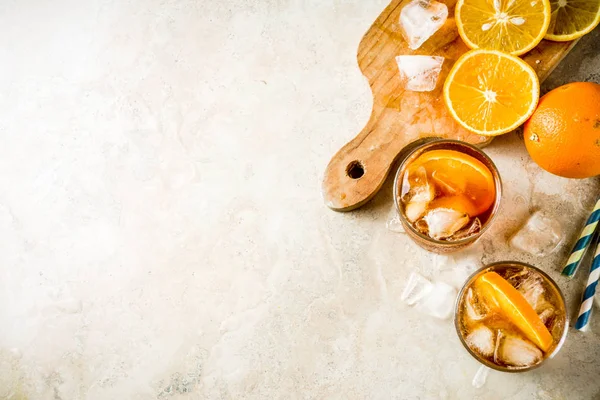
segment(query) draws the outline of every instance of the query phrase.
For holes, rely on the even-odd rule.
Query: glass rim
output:
[[[561,349],[566,339],[569,326],[569,317],[565,297],[557,283],[545,272],[539,268],[527,263],[518,261],[498,261],[487,265],[477,270],[468,277],[458,294],[455,301],[454,312],[454,324],[457,335],[464,348],[468,351],[475,360],[487,367],[498,371],[512,373],[517,373],[529,371],[540,367],[548,360],[554,357]],[[498,365],[483,358],[472,350],[467,344],[460,330],[459,311],[460,302],[464,295],[467,288],[469,288],[474,279],[480,275],[483,271],[491,269],[500,266],[513,266],[532,269],[544,277],[547,281],[556,291],[563,306],[565,317],[564,327],[559,340],[554,349],[538,363],[528,367],[520,368],[510,368]]]
[[[498,212],[500,205],[502,194],[502,181],[498,170],[492,159],[479,148],[469,143],[458,140],[450,139],[432,138],[434,139],[422,144],[413,149],[403,160],[396,172],[393,185],[395,206],[400,218],[405,222],[409,230],[418,237],[437,246],[452,247],[470,243],[482,236],[490,227]],[[411,158],[419,151],[424,151],[428,147],[439,145],[446,143],[467,147],[482,156],[492,167],[492,175],[494,179],[496,194],[492,211],[488,219],[478,233],[459,240],[453,241],[441,240],[435,239],[418,231],[406,218],[402,210],[399,198],[399,191],[401,183],[401,173],[409,161],[412,162]]]

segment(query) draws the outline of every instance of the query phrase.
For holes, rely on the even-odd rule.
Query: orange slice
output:
[[[475,216],[480,214],[478,209],[463,193],[458,195],[439,197],[434,200],[428,205],[429,209],[444,208],[451,209],[463,214],[466,214],[470,216]]]
[[[467,214],[472,217],[476,216],[488,210],[495,200],[495,183],[491,172],[482,162],[467,154],[453,150],[442,149],[427,151],[415,160],[413,166],[423,166],[438,188],[443,192],[451,188],[455,191],[452,196],[444,197],[434,200],[441,203],[436,206],[454,209]],[[434,207],[433,203],[430,208]]]
[[[569,41],[577,39],[591,31],[600,24],[600,1],[596,0],[550,0],[551,10],[551,21],[545,39],[556,41]]]
[[[550,24],[551,12],[550,2],[546,0],[459,0],[455,9],[456,22],[460,36],[470,48],[478,48],[502,51],[514,55],[521,55],[534,48],[544,37]]]
[[[531,67],[521,59],[502,52],[491,50],[471,50],[458,59],[449,73],[444,85],[444,99],[450,113],[457,122],[470,131],[480,135],[495,136],[512,131],[522,124],[533,114],[539,99],[539,83],[537,75]]]
[[[530,340],[546,353],[553,344],[553,338],[548,330],[540,318],[532,307],[518,290],[514,288],[511,284],[495,272],[488,272],[478,278],[476,285],[480,294],[483,298],[488,300],[490,304],[496,304],[508,319]]]

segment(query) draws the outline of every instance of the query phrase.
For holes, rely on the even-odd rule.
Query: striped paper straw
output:
[[[590,316],[597,284],[600,277],[600,235],[597,240],[597,245],[585,290],[583,295],[578,317],[575,326],[579,330],[583,330],[588,324]]]
[[[574,275],[590,243],[597,226],[600,219],[600,199],[598,199],[592,212],[586,223],[584,228],[580,235],[562,272],[562,274],[571,277]]]

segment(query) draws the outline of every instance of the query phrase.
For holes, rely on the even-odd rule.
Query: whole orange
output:
[[[541,98],[537,108],[530,119],[524,124],[524,139],[526,147],[531,157],[540,167],[553,174],[569,178],[584,178],[600,175],[600,84],[588,82],[576,82],[562,86],[551,91]]]

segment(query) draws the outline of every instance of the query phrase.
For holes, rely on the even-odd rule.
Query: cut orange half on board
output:
[[[495,272],[488,272],[477,279],[476,284],[480,294],[490,304],[495,304],[501,311],[504,316],[511,322],[530,340],[545,352],[549,350],[554,341],[552,336],[538,315],[522,294],[507,281]]]
[[[479,48],[503,51],[515,55],[521,55],[532,49],[544,38],[550,23],[551,8],[548,0],[459,0],[455,9],[456,22],[460,36],[469,47],[474,49]]]
[[[525,122],[533,113],[539,99],[539,82],[535,71],[521,59],[499,51],[491,50],[471,50],[458,59],[449,73],[444,85],[444,100],[451,114],[456,121],[468,130],[477,134],[489,136],[496,136],[513,130]]]
[[[495,198],[495,187],[493,175],[482,162],[471,156],[455,150],[440,149],[426,152],[416,159],[413,165],[423,166],[436,186],[443,191],[451,187],[453,194],[434,200],[430,208],[440,207],[453,209],[460,212],[465,213],[472,217],[479,215],[489,209]]]
[[[600,22],[600,0],[550,0],[551,10],[551,21],[545,38],[554,41],[568,41],[577,39],[593,30]]]

